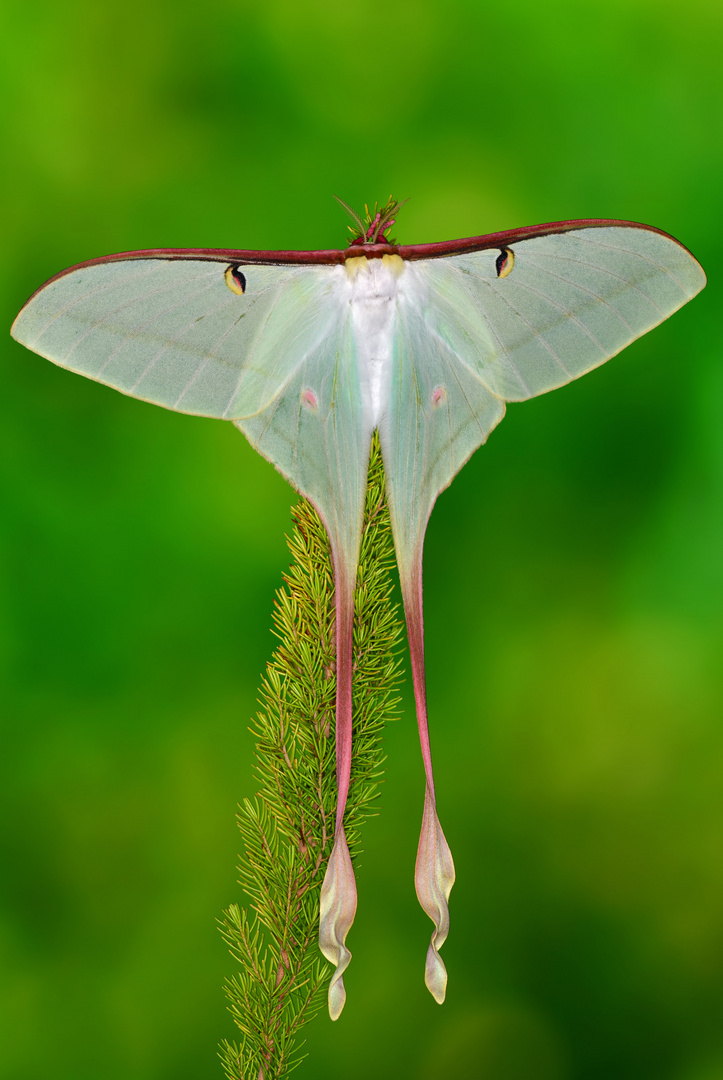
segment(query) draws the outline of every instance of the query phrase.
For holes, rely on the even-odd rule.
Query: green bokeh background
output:
[[[66,265],[107,252],[150,246],[328,247],[341,245],[347,224],[331,193],[352,203],[410,196],[395,232],[405,243],[438,240],[562,218],[605,216],[650,222],[680,237],[704,263],[711,284],[689,307],[599,371],[558,392],[509,409],[506,420],[440,499],[429,528],[425,565],[429,697],[440,811],[458,865],[446,959],[451,983],[442,1009],[426,994],[421,975],[431,926],[414,899],[413,868],[424,785],[412,709],[390,730],[382,815],[368,826],[345,1014],[334,1026],[323,1014],[312,1024],[299,1080],[459,1077],[492,1080],[723,1080],[723,375],[719,284],[723,249],[723,9],[717,0],[481,3],[469,0],[215,2],[7,0],[0,16],[3,159],[2,323],[6,326],[35,286]],[[2,748],[0,752],[0,1080],[186,1080],[221,1076],[215,1043],[233,1033],[220,985],[233,968],[213,921],[224,905],[237,899],[235,802],[252,791],[250,718],[259,674],[272,648],[270,608],[285,565],[291,490],[229,424],[171,414],[64,372],[5,338],[2,348]]]

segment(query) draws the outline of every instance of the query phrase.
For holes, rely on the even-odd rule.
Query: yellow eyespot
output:
[[[234,293],[238,295],[243,295],[246,288],[246,281],[245,277],[235,265],[229,265],[225,271],[224,275],[225,281],[229,289]]]
[[[495,262],[496,271],[499,278],[504,278],[509,275],[513,268],[514,264],[514,254],[511,248],[503,248],[500,252]]]

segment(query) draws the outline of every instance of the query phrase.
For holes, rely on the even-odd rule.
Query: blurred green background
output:
[[[723,8],[716,0],[481,3],[477,0],[325,3],[133,0],[120,4],[5,0],[0,17],[3,181],[2,320],[6,327],[32,290],[63,266],[108,252],[149,246],[329,247],[342,245],[347,222],[331,193],[352,203],[410,197],[394,232],[404,242],[434,241],[567,217],[608,216],[649,222],[678,236],[704,263],[711,284],[691,305],[597,372],[553,394],[516,406],[439,501],[428,532],[425,565],[429,700],[441,816],[456,859],[447,1004],[437,1007],[421,978],[431,926],[414,899],[413,870],[424,783],[407,684],[405,717],[390,729],[382,815],[368,827],[345,1013],[335,1026],[322,1014],[310,1028],[303,1077],[530,1080],[723,1080],[723,374],[719,283],[723,259]],[[5,337],[2,347],[2,748],[0,752],[0,1080],[194,1080],[221,1076],[215,1043],[233,1033],[220,986],[233,969],[213,919],[241,893],[235,882],[235,803],[253,790],[249,722],[259,675],[271,651],[270,604],[285,568],[291,490],[229,424],[168,413],[58,369]]]

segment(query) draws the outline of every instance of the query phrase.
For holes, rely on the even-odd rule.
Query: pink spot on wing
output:
[[[316,411],[318,404],[317,397],[311,389],[305,389],[302,394],[302,401],[309,409]]]
[[[432,396],[432,406],[437,407],[446,400],[446,388],[439,386],[434,389]]]

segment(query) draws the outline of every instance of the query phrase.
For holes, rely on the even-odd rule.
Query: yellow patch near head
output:
[[[393,254],[391,255],[384,255],[382,258],[382,262],[385,267],[393,272],[397,277],[404,271],[404,260],[399,255]]]
[[[367,260],[365,256],[358,256],[360,257],[349,258],[345,260],[344,266],[348,276],[352,280],[357,276],[359,272],[366,268]]]

